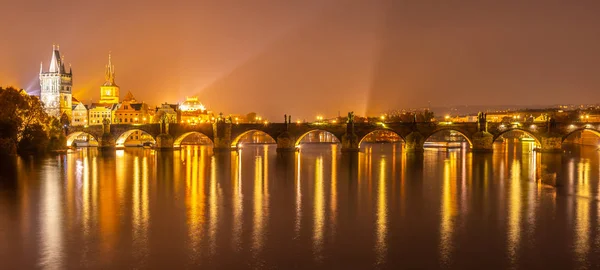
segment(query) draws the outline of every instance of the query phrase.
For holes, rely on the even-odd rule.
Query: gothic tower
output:
[[[51,116],[60,117],[64,112],[70,119],[72,114],[72,72],[71,67],[68,73],[66,72],[64,64],[64,57],[61,58],[59,47],[53,45],[53,52],[48,71],[44,72],[41,63],[40,66],[40,72],[39,76],[41,89],[40,98],[44,106],[46,112]]]
[[[114,65],[112,65],[111,54],[109,53],[108,65],[106,66],[105,77],[105,83],[101,87],[101,97],[99,103],[108,104],[115,104],[119,103],[119,92],[120,88],[115,82],[115,74]]]

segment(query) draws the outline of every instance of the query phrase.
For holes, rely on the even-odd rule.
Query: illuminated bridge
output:
[[[278,151],[294,151],[304,136],[315,131],[322,131],[332,133],[341,143],[342,151],[358,151],[361,143],[368,135],[378,131],[389,131],[398,135],[404,141],[404,152],[418,152],[423,151],[425,141],[434,134],[444,131],[454,131],[464,136],[471,150],[475,152],[491,152],[493,142],[506,132],[517,131],[525,133],[533,138],[539,151],[544,152],[561,152],[562,143],[569,135],[586,130],[590,131],[600,136],[600,123],[584,123],[580,122],[566,123],[549,122],[532,124],[508,123],[489,123],[482,118],[477,122],[453,123],[437,122],[417,123],[350,123],[333,124],[311,123],[276,123],[258,124],[244,123],[236,124],[220,120],[214,123],[191,125],[175,123],[149,124],[112,124],[89,126],[77,126],[69,127],[67,131],[67,145],[70,146],[77,137],[83,134],[93,137],[98,141],[98,146],[102,148],[114,148],[119,141],[123,141],[135,131],[143,131],[155,139],[157,148],[164,149],[177,148],[186,137],[193,134],[201,134],[207,137],[212,141],[214,150],[228,150],[235,149],[240,139],[245,135],[251,132],[264,132],[276,142]]]

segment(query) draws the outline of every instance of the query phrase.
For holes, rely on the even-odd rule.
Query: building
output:
[[[87,125],[88,123],[88,109],[86,105],[74,98],[72,98],[72,112],[71,125],[74,126]]]
[[[206,108],[198,99],[197,97],[187,97],[185,101],[180,104],[179,103],[180,120],[178,120],[182,123],[190,124],[192,125],[200,123],[210,122],[212,118],[211,119],[211,114]]]
[[[135,98],[129,91],[122,103],[119,104],[115,112],[114,122],[122,124],[139,124],[152,122],[151,116],[149,112],[148,105],[142,102],[137,102]]]
[[[156,107],[152,118],[152,122],[155,123],[159,123],[161,120],[162,115],[167,115],[168,119],[172,119],[176,122],[178,123],[181,121],[178,109],[179,104],[169,104],[165,103],[160,106],[161,107]]]
[[[89,125],[102,125],[104,119],[109,119],[111,123],[113,123],[115,110],[116,111],[119,104],[110,104],[96,103],[92,103],[88,111]]]
[[[48,71],[44,72],[42,62],[40,65],[40,70],[39,77],[41,90],[40,93],[40,100],[41,100],[45,110],[50,116],[59,117],[63,114],[66,114],[70,119],[72,111],[72,71],[70,67],[68,74],[66,71],[64,64],[64,59],[61,57],[58,46],[53,46],[53,52]]]
[[[105,72],[105,83],[101,87],[101,97],[99,103],[106,104],[115,104],[119,103],[120,92],[120,88],[115,82],[115,71],[114,66],[112,63],[111,55],[109,52],[109,57]]]

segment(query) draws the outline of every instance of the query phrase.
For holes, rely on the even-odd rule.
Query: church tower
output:
[[[101,97],[99,103],[106,104],[119,104],[119,92],[120,88],[115,82],[115,74],[114,65],[112,65],[111,54],[109,53],[108,65],[106,66],[105,77],[105,83],[101,87]]]
[[[64,64],[64,57],[61,57],[58,46],[53,46],[52,56],[48,70],[45,73],[41,63],[39,76],[41,89],[40,98],[44,106],[45,111],[51,116],[60,117],[64,112],[71,120],[72,110],[72,72],[71,68],[67,73]]]

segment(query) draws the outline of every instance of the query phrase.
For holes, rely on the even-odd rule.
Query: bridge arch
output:
[[[187,132],[180,135],[176,138],[175,139],[173,145],[174,148],[180,148],[181,146],[181,144],[185,138],[193,134],[200,135],[204,138],[209,140],[211,145],[214,145],[214,141],[209,137],[205,134],[197,131],[190,131],[192,132]]]
[[[312,133],[319,132],[324,132],[324,133],[332,135],[335,140],[337,143],[341,143],[341,139],[338,136],[331,132],[323,129],[312,129],[314,130],[310,130],[302,134],[296,139],[295,146],[299,146],[304,138],[308,135]]]
[[[272,139],[272,143],[276,143],[276,139],[274,138],[269,134],[261,130],[255,129],[251,129],[246,131],[245,131],[238,135],[234,138],[232,140],[231,147],[232,147],[236,148],[240,142],[241,139],[245,136],[252,133],[258,133],[266,135],[271,141]]]
[[[67,147],[71,147],[72,146],[74,141],[80,136],[82,135],[86,135],[90,136],[96,140],[97,142],[98,138],[92,134],[87,132],[82,131],[78,131],[68,134],[66,137],[66,145]]]
[[[401,135],[395,131],[391,129],[377,129],[372,131],[371,131],[363,136],[359,141],[358,145],[359,149],[366,138],[367,139],[369,135],[377,133],[391,133],[398,137],[399,138],[399,142],[405,142],[405,138]]]
[[[446,127],[448,128],[440,128],[435,130],[424,138],[424,142],[426,142],[432,136],[441,132],[448,131],[452,131],[456,132],[462,136],[464,138],[465,138],[469,145],[469,149],[473,147],[473,144],[471,138],[463,131],[459,129],[450,127]]]
[[[505,130],[503,130],[501,131],[494,136],[493,141],[494,142],[504,134],[510,132],[521,132],[526,134],[531,137],[535,140],[536,146],[541,146],[541,141],[535,134],[528,130],[523,128],[509,128]]]
[[[154,141],[155,144],[156,142],[156,138],[149,133],[148,131],[141,129],[132,129],[125,131],[118,135],[115,141],[116,146],[124,146],[125,143],[128,137],[129,137],[135,132],[139,132],[141,133],[140,136],[144,134],[146,134],[151,137],[152,141]]]
[[[591,125],[587,126],[586,124],[586,126],[578,128],[576,128],[567,132],[562,138],[562,142],[563,142],[570,136],[578,132],[583,132],[588,131],[594,134],[599,137],[600,137],[600,131],[591,127]]]

